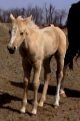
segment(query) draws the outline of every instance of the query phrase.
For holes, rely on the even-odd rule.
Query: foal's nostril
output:
[[[7,46],[7,48],[10,54],[13,54],[15,52],[16,48],[17,47],[13,47]]]
[[[10,48],[11,47],[7,46],[7,49],[10,50]]]
[[[9,46],[7,44],[7,49],[9,49]]]
[[[15,45],[13,49],[16,50],[16,49]]]

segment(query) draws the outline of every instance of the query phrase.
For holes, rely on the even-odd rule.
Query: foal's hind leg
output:
[[[23,78],[24,82],[24,91],[23,96],[22,107],[20,111],[23,113],[25,113],[26,109],[27,102],[27,98],[28,86],[28,82],[30,79],[30,74],[32,67],[29,62],[28,62],[25,60],[23,60],[22,65],[23,65],[24,75],[24,80]]]
[[[63,76],[61,84],[60,92],[60,96],[65,97],[66,97],[66,95],[64,89],[64,84],[63,86],[64,82],[64,79],[67,67],[64,67],[63,74]]]
[[[62,82],[63,75],[64,61],[64,56],[59,54],[58,54],[56,58],[57,62],[57,70],[56,74],[57,82],[57,88],[56,93],[55,104],[53,105],[58,106],[59,106],[60,94],[61,80]]]
[[[44,77],[45,81],[42,94],[40,101],[38,105],[41,107],[43,107],[44,101],[46,100],[46,96],[48,87],[48,83],[50,79],[50,73],[51,75],[50,71],[51,73],[50,66],[50,59],[46,59],[48,60],[44,61]]]

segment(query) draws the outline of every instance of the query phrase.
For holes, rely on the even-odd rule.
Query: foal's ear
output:
[[[27,20],[31,21],[32,20],[32,16],[31,14],[28,18],[27,16]]]
[[[23,16],[18,16],[17,19],[20,20],[25,20],[21,17]]]
[[[13,14],[10,14],[10,18],[13,22],[15,20],[15,16],[14,18]]]
[[[32,21],[32,15],[31,15],[28,17],[24,18],[25,23],[26,22],[28,22]]]

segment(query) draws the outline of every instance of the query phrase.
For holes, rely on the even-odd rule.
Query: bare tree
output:
[[[66,16],[67,14],[65,9],[61,10],[59,12],[59,22],[62,27],[63,24],[63,20]]]
[[[62,25],[63,24],[63,20],[67,14],[66,13],[65,9],[61,10],[56,10],[54,6],[51,5],[51,4],[47,6],[46,3],[43,8],[37,6],[33,7],[29,6],[29,7],[26,8],[28,9],[23,8],[19,9],[20,8],[5,10],[7,11],[0,9],[0,18],[1,22],[9,22],[10,21],[9,16],[11,12],[15,17],[16,17],[20,15],[25,17],[31,15],[32,13],[33,19],[34,20],[36,24],[40,25],[44,24],[48,25],[53,24],[58,25]]]
[[[45,3],[45,11],[46,23],[46,24],[50,25],[49,24],[53,23],[53,19],[54,15],[55,7],[53,7],[50,3],[50,6],[48,8]]]

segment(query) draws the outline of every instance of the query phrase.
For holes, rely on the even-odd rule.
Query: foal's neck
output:
[[[39,32],[39,28],[32,20],[27,27],[26,32],[27,30],[28,37],[33,39],[35,39],[31,37],[33,36],[37,36]]]
[[[34,29],[39,29],[39,28],[32,20],[29,24],[30,27]]]

